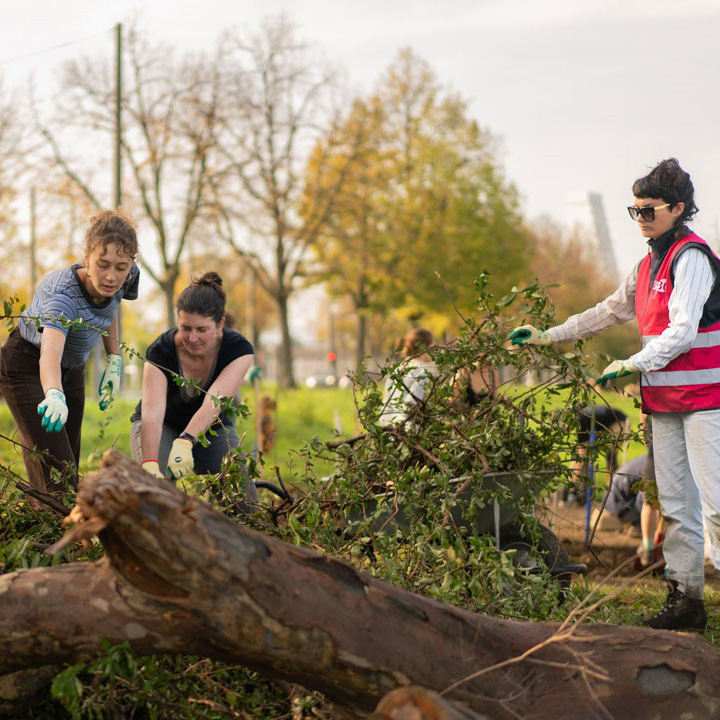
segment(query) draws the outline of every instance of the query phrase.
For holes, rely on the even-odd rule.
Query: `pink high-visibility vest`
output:
[[[641,387],[643,405],[646,412],[690,412],[709,409],[720,408],[720,317],[708,319],[705,327],[701,326],[690,350],[677,357],[661,369],[641,374]],[[647,255],[641,262],[638,273],[635,302],[635,308],[643,346],[662,333],[669,325],[668,303],[673,289],[671,270],[673,261],[679,252],[689,244],[702,246],[714,260],[713,264],[716,271],[720,268],[720,259],[714,254],[705,241],[693,233],[675,242],[668,250],[650,288],[651,254]]]

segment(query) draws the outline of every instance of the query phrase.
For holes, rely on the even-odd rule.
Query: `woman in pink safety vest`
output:
[[[602,372],[601,383],[639,371],[644,411],[652,416],[655,468],[660,502],[667,529],[663,550],[668,594],[665,606],[644,623],[658,629],[703,631],[707,625],[703,599],[704,569],[703,516],[711,539],[711,559],[715,568],[720,571],[720,258],[686,225],[698,211],[694,198],[694,188],[690,177],[673,157],[662,162],[632,185],[634,203],[627,210],[647,240],[648,252],[612,295],[589,309],[546,331],[527,325],[514,329],[510,337],[514,345],[542,345],[572,341],[598,333],[611,325],[637,319],[641,337],[641,350],[626,360],[615,360]]]

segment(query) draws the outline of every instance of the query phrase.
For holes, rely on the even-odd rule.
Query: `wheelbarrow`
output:
[[[533,539],[532,534],[521,520],[520,500],[527,492],[516,471],[505,472],[490,472],[478,477],[467,475],[453,478],[449,481],[448,494],[452,495],[448,521],[462,534],[489,535],[494,536],[496,547],[502,551],[514,551],[512,558],[515,565],[531,572],[541,572],[544,567],[567,588],[573,575],[584,575],[588,571],[584,563],[571,563],[566,549],[551,529],[539,523],[539,534]],[[413,520],[421,519],[424,513],[420,503],[411,507],[399,501],[390,488],[349,507],[346,531],[351,535],[367,532],[391,531],[395,528],[405,532],[409,531]],[[479,497],[494,499],[485,505],[478,502]]]

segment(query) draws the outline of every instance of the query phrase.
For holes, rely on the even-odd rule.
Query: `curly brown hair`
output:
[[[136,223],[120,208],[116,210],[104,210],[91,217],[89,226],[86,232],[84,249],[87,256],[101,243],[104,248],[111,243],[116,243],[120,245],[124,253],[135,259],[138,252],[138,244],[136,230]]]

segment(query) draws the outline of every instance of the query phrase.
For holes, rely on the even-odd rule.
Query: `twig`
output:
[[[429,459],[434,464],[441,469],[446,476],[450,477],[451,475],[448,469],[440,459],[436,457],[431,453],[427,450],[415,442],[412,447],[419,452]]]
[[[438,271],[434,271],[434,274],[441,284],[446,294],[457,314],[462,320],[463,324],[467,325],[468,321],[467,320],[457,306],[449,290],[443,281],[442,277]]]
[[[46,505],[65,518],[71,511],[67,507],[47,493],[40,491],[25,483],[11,471],[4,467],[5,471],[14,474],[13,480],[17,488],[26,495],[33,498]]]
[[[26,495],[33,498],[46,505],[64,517],[70,513],[70,509],[60,502],[52,497],[49,493],[39,490],[24,482],[18,474],[6,467],[1,468],[9,479],[10,478],[18,489]],[[32,452],[29,448],[26,448],[23,444],[0,433],[0,438],[8,441],[13,444]]]
[[[326,441],[325,446],[329,449],[335,449],[343,445],[353,445],[360,440],[364,439],[367,435],[367,433],[363,433],[349,438],[339,440],[331,441]]]

